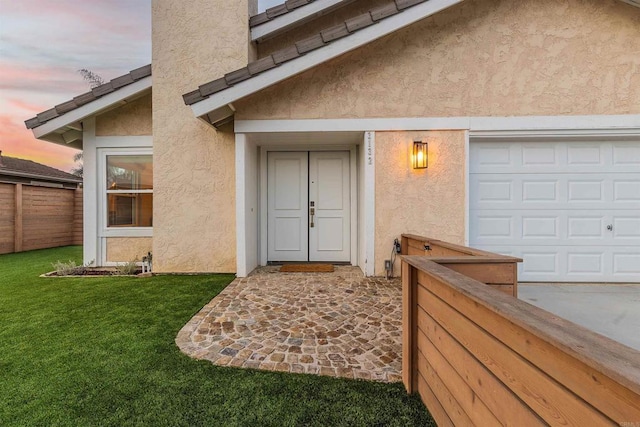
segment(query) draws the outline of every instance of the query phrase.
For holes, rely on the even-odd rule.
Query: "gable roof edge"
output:
[[[61,115],[41,125],[31,129],[36,139],[42,139],[48,135],[62,128],[109,109],[115,105],[123,102],[130,98],[152,88],[152,76],[148,76],[112,92],[97,99]]]
[[[250,95],[346,53],[437,13],[460,3],[465,0],[430,0],[411,7],[411,13],[399,13],[353,33],[347,37],[336,40],[319,49],[313,50],[296,59],[285,62],[277,67],[263,72],[249,79],[240,82],[222,91],[217,92],[202,100],[191,104],[191,108],[196,117],[203,117],[208,113],[226,106],[240,99]]]
[[[20,177],[23,178],[38,179],[42,180],[55,181],[67,183],[73,183],[78,184],[83,182],[83,179],[79,177],[75,179],[71,178],[65,178],[48,175],[16,171],[12,170],[0,169],[0,175]]]
[[[251,29],[251,40],[259,42],[273,37],[333,11],[354,2],[356,0],[313,0],[305,5],[298,6],[295,2],[291,7],[287,1],[282,5],[269,9],[265,13],[252,17],[252,21],[256,18],[262,18],[255,24],[250,25]],[[280,14],[271,18],[268,17],[269,10],[278,8],[284,5],[287,9],[293,7],[285,13]]]

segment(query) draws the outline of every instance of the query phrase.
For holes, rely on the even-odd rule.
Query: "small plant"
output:
[[[133,275],[137,273],[138,269],[138,257],[133,260],[125,263],[120,264],[116,264],[116,275]]]
[[[92,260],[86,264],[82,265],[77,265],[75,261],[71,260],[67,262],[63,262],[59,260],[52,264],[52,265],[56,272],[57,276],[81,275],[85,273],[87,269],[93,262]]]

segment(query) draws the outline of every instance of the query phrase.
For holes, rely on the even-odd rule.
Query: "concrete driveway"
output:
[[[552,284],[548,283],[536,284],[520,283],[518,287],[519,299],[527,302],[640,351],[640,284]]]
[[[219,365],[298,373],[305,373],[391,382],[401,381],[402,300],[400,279],[387,280],[379,277],[365,278],[357,267],[336,266],[334,273],[280,273],[277,266],[261,267],[248,277],[236,279],[197,314],[178,334],[176,342],[180,349],[191,357],[208,360]]]

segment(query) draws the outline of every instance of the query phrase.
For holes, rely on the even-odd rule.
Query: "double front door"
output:
[[[350,165],[348,151],[329,151],[305,152],[268,152],[268,213],[268,260],[276,262],[281,261],[315,261],[346,262],[350,261]]]

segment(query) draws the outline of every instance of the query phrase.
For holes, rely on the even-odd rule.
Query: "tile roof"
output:
[[[38,114],[34,117],[25,121],[26,129],[33,129],[43,124],[68,112],[76,109],[86,104],[102,97],[119,89],[151,75],[151,64],[138,68],[124,75],[118,77],[108,82],[94,88],[89,92],[77,96],[70,100]]]
[[[0,150],[0,175],[24,175],[37,176],[44,179],[57,180],[61,180],[67,182],[71,181],[79,183],[83,182],[82,178],[45,165],[28,160],[5,156],[2,155]]]
[[[302,6],[306,5],[313,2],[315,0],[289,0],[281,4],[268,9],[264,12],[250,17],[249,25],[252,27],[265,23],[277,17],[287,13]]]
[[[270,55],[252,62],[245,67],[225,74],[225,76],[199,86],[197,90],[184,94],[183,98],[186,105],[191,105],[206,99],[212,95],[231,87],[235,84],[249,79],[263,72],[279,66],[284,63],[295,59],[313,50],[323,47],[336,40],[349,36],[357,31],[377,23],[386,18],[403,12],[407,9],[418,4],[424,3],[429,0],[391,0],[386,4],[378,7],[335,26],[327,28],[312,36],[299,41],[292,45],[277,51]]]

